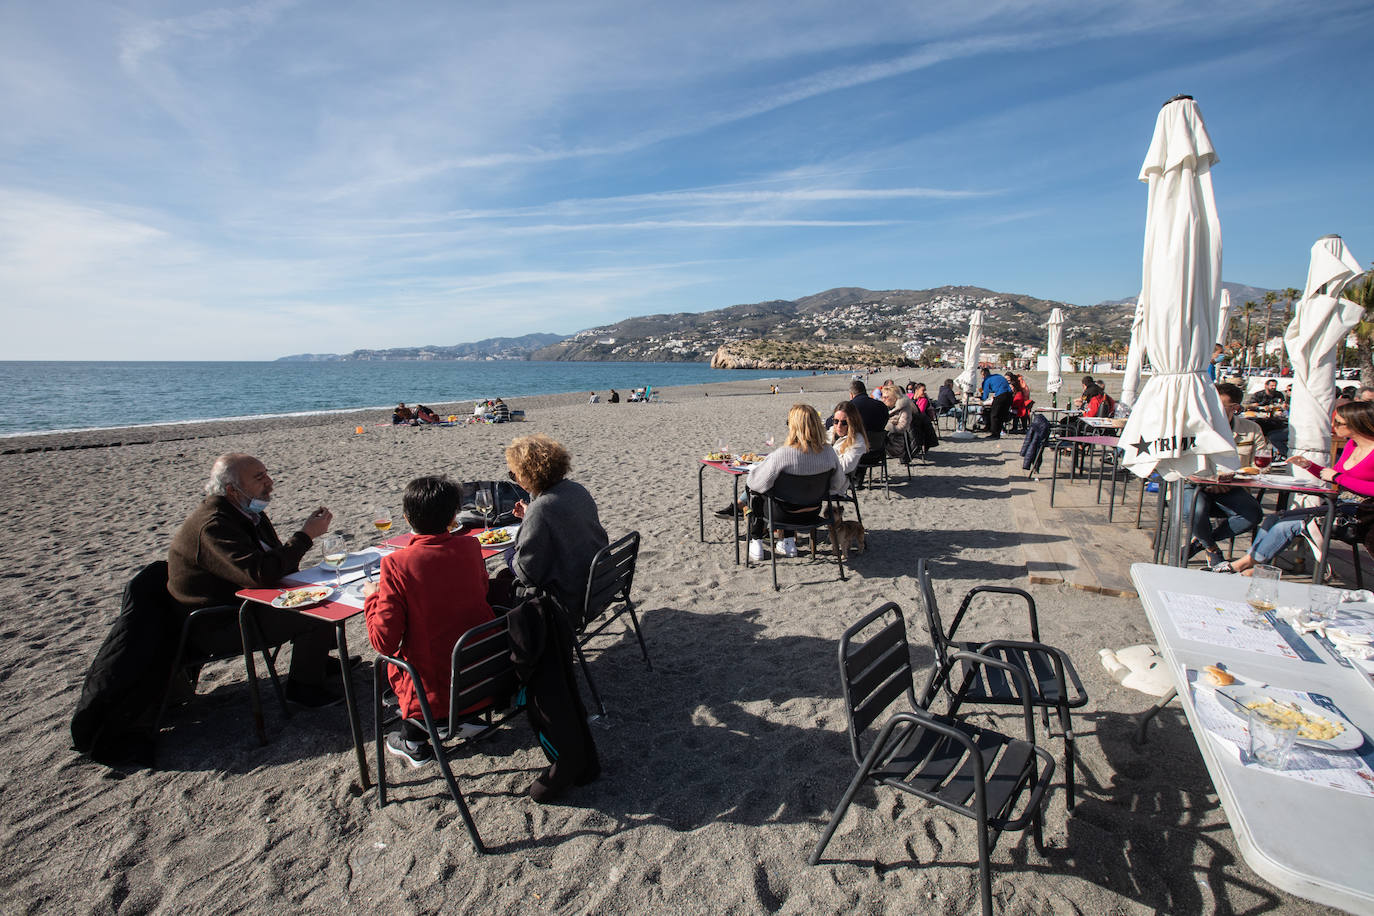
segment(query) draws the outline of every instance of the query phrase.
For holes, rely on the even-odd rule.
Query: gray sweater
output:
[[[780,473],[785,472],[797,475],[809,475],[832,470],[830,493],[843,494],[848,490],[848,482],[837,455],[831,447],[824,447],[816,453],[808,453],[794,447],[783,446],[771,453],[763,463],[755,466],[749,471],[746,480],[749,490],[754,493],[764,493],[771,488]]]
[[[516,537],[510,567],[520,582],[546,590],[568,609],[578,614],[582,612],[589,571],[595,554],[608,544],[608,536],[600,524],[595,501],[583,486],[571,480],[565,479],[531,499]]]

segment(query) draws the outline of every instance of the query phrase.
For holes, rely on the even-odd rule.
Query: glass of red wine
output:
[[[1256,451],[1254,457],[1254,462],[1256,467],[1262,470],[1266,469],[1272,463],[1272,450],[1268,448],[1263,448]]]

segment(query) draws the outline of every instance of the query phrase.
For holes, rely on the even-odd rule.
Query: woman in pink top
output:
[[[1290,458],[1290,463],[1301,467],[1346,491],[1365,497],[1374,496],[1374,402],[1352,402],[1336,408],[1332,432],[1350,436],[1334,468],[1326,468],[1299,456]],[[1325,507],[1292,511],[1271,517],[1264,522],[1248,553],[1235,561],[1211,567],[1212,571],[1248,574],[1253,565],[1267,563],[1279,554],[1303,529],[1314,516],[1325,513]],[[1353,514],[1359,503],[1351,501],[1338,505],[1338,512]]]

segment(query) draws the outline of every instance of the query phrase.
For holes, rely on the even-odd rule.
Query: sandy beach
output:
[[[525,424],[392,429],[377,412],[11,438],[0,456],[0,600],[7,612],[0,655],[5,702],[0,879],[6,913],[294,912],[643,913],[965,913],[977,910],[977,855],[972,823],[892,792],[861,791],[820,867],[805,862],[852,773],[836,664],[837,638],[849,623],[886,599],[902,605],[921,667],[932,659],[912,573],[918,557],[930,559],[946,614],[970,586],[989,582],[1027,587],[1039,602],[1042,637],[1072,655],[1092,700],[1075,718],[1080,750],[1078,811],[1067,817],[1061,788],[1047,806],[1045,856],[1016,834],[1003,837],[994,854],[993,894],[1001,914],[1315,913],[1329,910],[1276,890],[1245,867],[1193,738],[1177,706],[1163,714],[1147,749],[1132,745],[1133,718],[1153,700],[1118,686],[1099,665],[1097,651],[1152,641],[1140,602],[1028,582],[1018,534],[1006,510],[1009,477],[1001,456],[1020,440],[944,442],[908,484],[860,495],[870,544],[841,583],[832,565],[786,562],[775,594],[767,568],[734,566],[729,523],[708,516],[705,542],[697,540],[697,459],[723,439],[734,451],[761,450],[769,435],[783,439],[788,405],[805,400],[824,414],[845,396],[845,376],[787,379],[776,397],[759,381],[662,390],[660,404],[586,405],[586,394],[518,399]],[[262,457],[277,482],[270,515],[284,534],[320,503],[333,509],[335,530],[366,544],[372,504],[398,506],[407,480],[438,471],[467,481],[504,475],[503,448],[514,435],[538,431],[558,437],[574,455],[572,476],[591,490],[611,538],[635,529],[644,537],[634,589],[654,670],[645,670],[632,635],[612,629],[589,654],[611,716],[595,728],[604,776],[555,805],[538,807],[522,793],[545,763],[523,719],[453,763],[492,855],[476,856],[436,768],[390,767],[394,802],[379,810],[375,790],[361,791],[343,707],[298,711],[287,721],[267,694],[268,746],[256,744],[241,664],[208,666],[194,702],[169,714],[156,770],[109,770],[72,752],[68,727],[86,669],[114,617],[125,581],[146,563],[165,556],[170,536],[199,499],[213,457],[240,450]],[[994,599],[971,618],[966,638],[1028,636],[1021,606]],[[356,674],[366,735],[371,733],[371,665]],[[711,471],[706,478],[708,511],[727,501],[730,480]],[[938,384],[947,370],[896,370],[893,377]],[[372,657],[360,619],[348,631],[352,650]],[[1060,403],[1078,393],[1077,377],[1066,376]],[[1030,374],[1040,404],[1044,375]],[[1062,761],[1060,741],[1045,744]]]

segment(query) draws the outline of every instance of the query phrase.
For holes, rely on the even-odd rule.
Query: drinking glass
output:
[[[494,506],[492,490],[487,487],[479,487],[475,494],[475,506],[484,518],[484,528],[490,529],[490,514]]]
[[[1248,717],[1249,745],[1250,755],[1263,767],[1279,770],[1285,769],[1298,733],[1298,728],[1296,724],[1279,720],[1269,713],[1258,709],[1250,709]]]
[[[347,548],[343,538],[336,535],[326,535],[320,539],[320,545],[323,555],[323,566],[334,569],[334,588],[338,589],[341,585],[340,578],[340,570],[347,557]]]
[[[1309,586],[1308,595],[1308,618],[1313,622],[1328,622],[1334,618],[1338,608],[1342,594],[1341,590],[1333,587],[1320,585]]]
[[[1256,467],[1262,470],[1266,469],[1272,461],[1273,453],[1271,448],[1262,448],[1257,450],[1254,455],[1254,462]]]
[[[373,508],[372,513],[373,525],[381,535],[386,535],[392,527],[393,520],[390,508],[378,506]]]
[[[1247,602],[1254,611],[1259,614],[1272,610],[1277,606],[1278,588],[1281,573],[1277,566],[1258,564],[1253,567],[1246,598]]]

